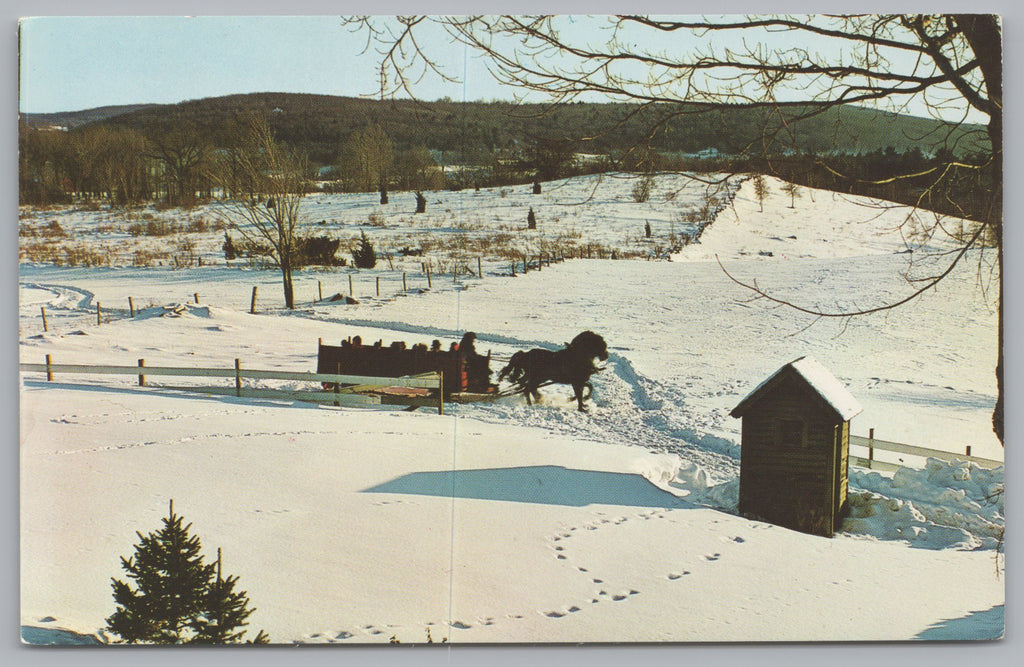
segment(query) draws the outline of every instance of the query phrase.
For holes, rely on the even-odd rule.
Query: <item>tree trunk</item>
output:
[[[290,309],[294,309],[294,297],[292,275],[292,270],[290,258],[281,258],[282,282],[286,308]]]

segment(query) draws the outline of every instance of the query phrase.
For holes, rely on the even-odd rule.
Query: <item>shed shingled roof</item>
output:
[[[795,371],[838,414],[843,421],[847,421],[861,412],[863,408],[844,386],[821,364],[811,356],[804,356],[782,367],[774,374],[762,382],[741,401],[729,414],[734,417],[740,417],[755,403],[759,400],[775,379],[788,369]]]

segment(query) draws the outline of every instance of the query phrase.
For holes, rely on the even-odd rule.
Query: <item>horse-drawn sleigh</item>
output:
[[[499,373],[496,384],[491,382],[490,353],[482,355],[475,351],[475,334],[468,331],[459,343],[453,343],[446,351],[436,339],[431,345],[417,344],[409,347],[403,341],[384,346],[382,341],[365,346],[358,336],[343,341],[340,346],[319,345],[317,372],[380,377],[400,377],[431,373],[443,373],[441,389],[414,389],[380,386],[365,387],[364,392],[380,395],[383,402],[408,405],[412,408],[428,404],[436,404],[438,391],[442,391],[444,400],[459,402],[484,401],[522,393],[530,404],[540,398],[539,388],[556,383],[572,385],[578,409],[584,412],[584,389],[592,389],[589,379],[599,368],[593,364],[595,359],[608,360],[607,347],[602,337],[587,330],[577,336],[560,351],[538,348],[515,353]],[[500,384],[505,380],[510,385],[501,391]],[[325,385],[325,389],[335,389],[334,385]]]

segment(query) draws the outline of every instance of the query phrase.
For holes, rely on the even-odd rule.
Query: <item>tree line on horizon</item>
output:
[[[772,172],[802,185],[875,196],[941,210],[951,193],[936,191],[923,181],[900,179],[881,186],[874,184],[890,175],[918,172],[946,160],[957,150],[965,154],[978,146],[972,128],[958,128],[961,138],[953,143],[945,133],[938,149],[928,145],[937,121],[887,114],[853,108],[838,110],[833,117],[803,121],[797,144],[771,152],[749,150],[756,141],[748,115],[735,113],[687,114],[665,121],[640,108],[630,123],[619,122],[624,104],[569,104],[552,114],[538,115],[539,109],[504,102],[476,103],[437,102],[427,106],[399,101],[383,102],[298,94],[253,94],[146,107],[61,131],[32,125],[26,117],[19,126],[19,199],[22,204],[43,205],[85,200],[129,207],[149,203],[187,207],[245,189],[233,176],[245,116],[263,114],[276,139],[308,157],[310,189],[344,192],[381,191],[384,202],[387,190],[414,191],[512,185],[612,170],[642,173],[681,171]],[[954,200],[962,202],[979,184],[962,182]],[[593,139],[578,139],[579,127],[590,128]]]

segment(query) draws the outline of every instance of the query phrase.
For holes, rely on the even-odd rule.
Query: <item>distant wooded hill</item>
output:
[[[216,144],[228,144],[230,121],[249,112],[265,113],[278,139],[304,150],[317,165],[337,164],[343,144],[354,132],[373,124],[381,125],[399,151],[421,146],[444,154],[445,163],[486,163],[494,152],[527,145],[540,140],[571,139],[578,153],[615,154],[640,145],[665,155],[690,155],[705,152],[733,155],[762,152],[765,140],[779,151],[792,150],[817,154],[873,152],[891,148],[900,153],[917,149],[928,155],[943,147],[961,155],[987,149],[987,137],[981,125],[951,126],[940,121],[846,106],[813,118],[794,122],[785,131],[784,141],[766,138],[761,128],[774,125],[766,111],[734,110],[698,112],[696,108],[669,107],[646,107],[614,103],[576,103],[552,108],[542,105],[517,105],[506,102],[419,102],[407,100],[376,100],[324,95],[281,93],[258,93],[201,99],[168,105],[130,105],[56,114],[22,114],[22,120],[33,127],[58,125],[70,128],[99,123],[132,128],[148,133],[192,125]]]

